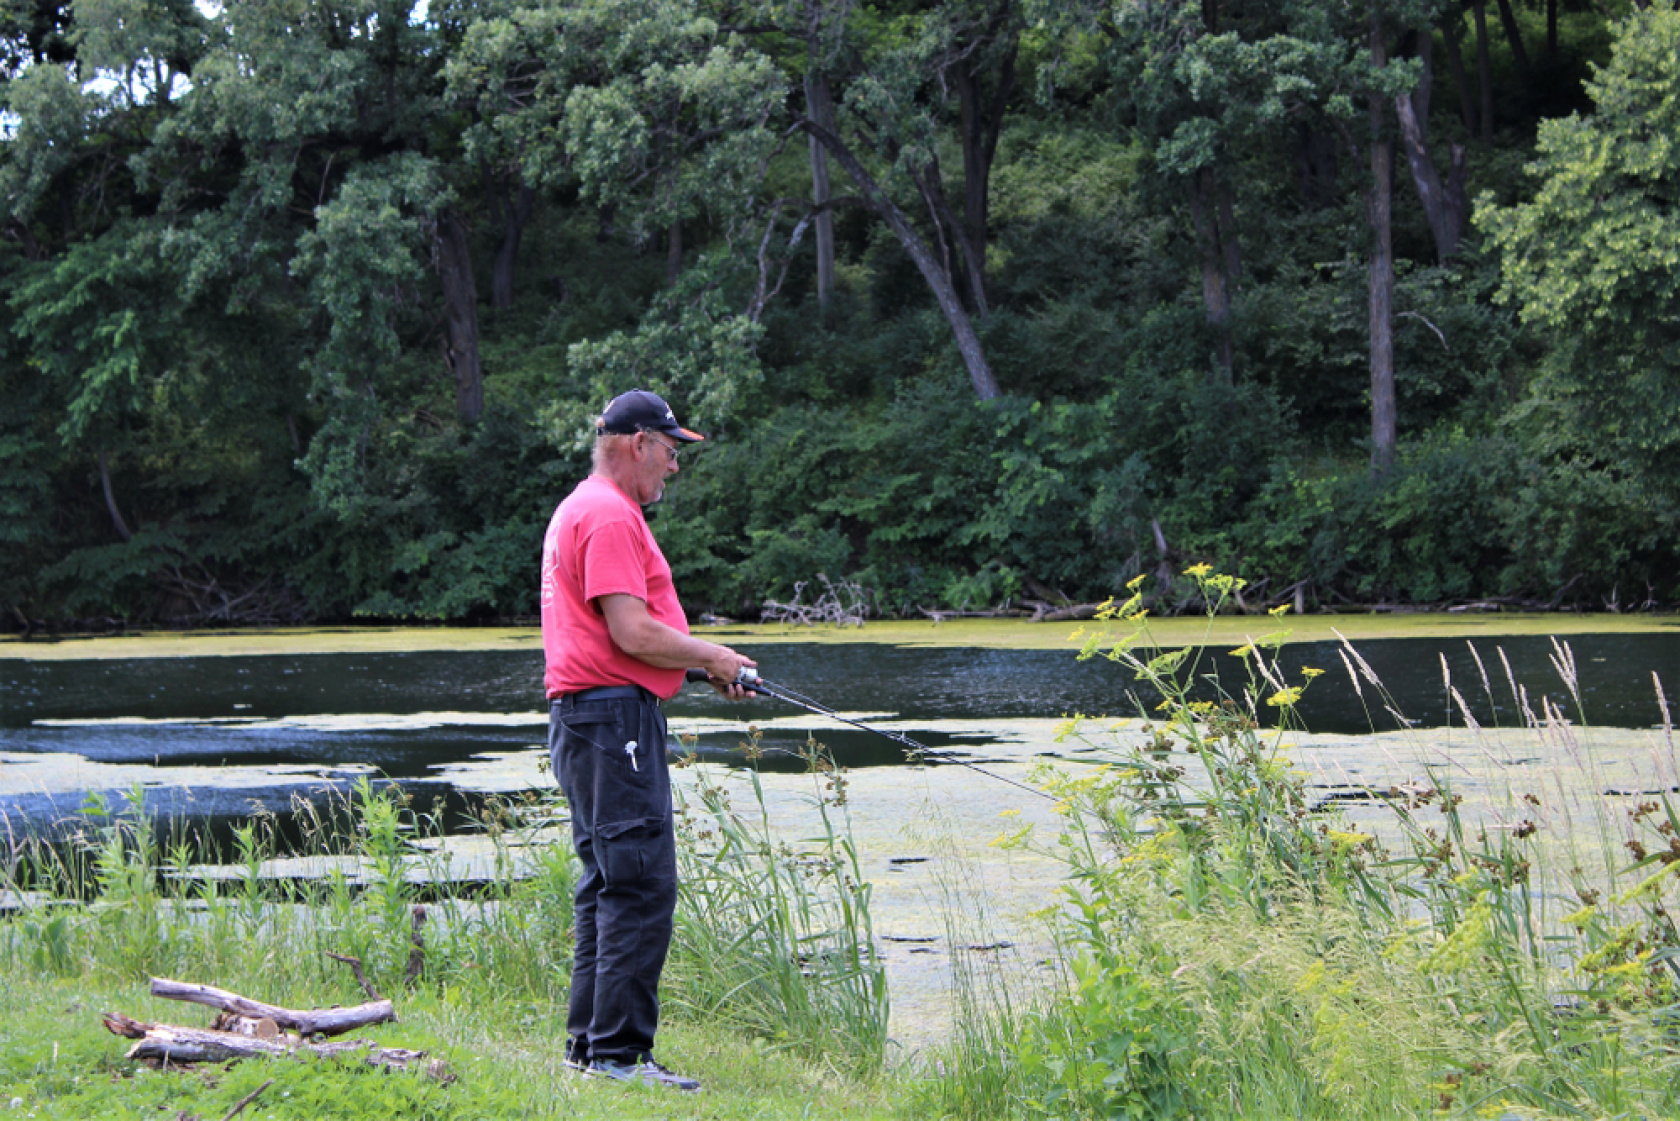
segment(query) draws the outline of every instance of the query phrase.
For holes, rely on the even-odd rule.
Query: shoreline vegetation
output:
[[[540,650],[541,634],[535,626],[405,626],[371,625],[173,630],[146,628],[118,634],[68,634],[39,637],[0,636],[0,659],[47,660],[419,651]],[[1148,642],[1163,645],[1239,643],[1247,636],[1287,629],[1290,642],[1335,641],[1339,634],[1355,641],[1392,638],[1496,638],[1525,635],[1644,634],[1680,632],[1680,615],[1555,612],[1448,613],[1399,611],[1358,615],[1228,615],[1151,618]],[[827,625],[739,624],[694,626],[696,635],[744,644],[820,643],[827,644],[866,643],[913,647],[1068,649],[1079,633],[1090,631],[1089,622],[1034,623],[1018,619],[959,618],[944,620],[873,620],[858,628]]]
[[[1166,697],[1140,721],[1067,720],[1058,733],[1071,747],[1031,772],[1055,808],[967,807],[992,820],[992,850],[1048,864],[1032,900],[994,896],[995,880],[956,863],[934,874],[928,897],[943,911],[953,989],[949,1031],[906,1054],[889,1049],[886,957],[937,941],[886,926],[853,821],[880,789],[838,770],[812,739],[804,775],[800,822],[766,776],[702,765],[677,772],[686,894],[672,960],[667,1060],[702,1072],[717,1090],[699,1099],[592,1085],[557,1067],[572,863],[567,846],[541,842],[564,818],[555,796],[508,799],[485,812],[483,832],[500,855],[490,892],[428,898],[424,962],[411,988],[415,885],[408,873],[435,824],[398,794],[360,785],[350,800],[351,830],[319,829],[317,847],[365,862],[365,881],[275,882],[262,875],[273,837],[255,820],[235,837],[232,878],[195,874],[189,838],[158,843],[133,811],[104,812],[76,845],[10,849],[6,887],[26,904],[0,920],[0,1089],[39,1118],[163,1110],[212,1117],[271,1077],[267,1116],[750,1118],[857,1116],[899,1119],[1300,1117],[1304,1118],[1672,1116],[1680,1102],[1680,1058],[1673,1045],[1680,963],[1680,807],[1666,791],[1680,779],[1670,720],[1645,732],[1639,761],[1598,759],[1567,640],[1553,647],[1566,701],[1531,698],[1495,659],[1469,680],[1442,680],[1462,716],[1453,733],[1486,772],[1475,777],[1448,758],[1390,759],[1419,777],[1392,783],[1373,774],[1332,794],[1310,781],[1294,709],[1319,676],[1343,673],[1373,710],[1395,703],[1352,642],[1340,643],[1330,664],[1283,677],[1283,622],[1233,651],[1250,672],[1215,701],[1191,695],[1202,652],[1166,642],[1132,597],[1091,621],[1078,656],[1111,658]],[[321,950],[354,954],[403,1012],[379,1043],[443,1053],[463,1077],[453,1085],[303,1061],[151,1073],[123,1063],[97,1023],[96,1001],[152,1013],[135,995],[147,975],[181,976],[303,1003],[356,998],[351,981]],[[957,934],[985,929],[989,918],[1039,925],[1027,948],[1007,959],[1000,941]],[[1503,728],[1479,725],[1464,697],[1507,690],[1518,717]],[[1204,569],[1194,574],[1217,604],[1238,582]],[[1650,769],[1633,782],[1611,774],[1611,762]],[[1653,711],[1668,711],[1660,680]]]

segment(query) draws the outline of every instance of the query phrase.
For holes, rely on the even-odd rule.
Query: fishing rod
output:
[[[766,680],[751,667],[742,667],[734,683],[743,687],[874,734],[895,742],[909,754],[961,766],[1025,792],[1053,801],[1057,800],[1053,795],[982,768],[951,753],[929,747],[901,733],[891,732],[839,713],[831,708],[788,687]],[[686,671],[686,680],[690,682],[707,682],[711,676],[703,669],[694,668]]]

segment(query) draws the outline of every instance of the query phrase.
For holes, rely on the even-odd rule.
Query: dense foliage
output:
[[[821,572],[859,580],[886,611],[1112,593],[1132,576],[1219,556],[1266,599],[1299,593],[1301,603],[1500,600],[1631,608],[1680,596],[1675,197],[1680,14],[1545,3],[1334,5],[1318,0],[1103,5],[1092,0],[895,0],[869,5],[800,0],[252,0],[223,6],[179,0],[22,0],[0,6],[5,108],[0,143],[0,605],[9,626],[75,618],[247,622],[361,616],[470,620],[535,611],[535,556],[547,514],[586,468],[590,421],[614,390],[657,389],[711,439],[652,515],[690,607],[739,614]]]

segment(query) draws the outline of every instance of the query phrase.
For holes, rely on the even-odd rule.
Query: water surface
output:
[[[90,790],[119,794],[136,781],[149,788],[147,800],[164,813],[228,818],[256,806],[282,811],[299,792],[313,798],[365,775],[384,776],[440,798],[459,795],[461,762],[483,755],[527,750],[545,742],[546,722],[539,650],[481,650],[53,661],[0,660],[0,810],[11,820],[40,821],[74,812]],[[1275,672],[1297,685],[1306,666],[1327,671],[1309,685],[1298,712],[1310,731],[1348,734],[1464,723],[1446,689],[1442,666],[1480,725],[1522,726],[1524,702],[1537,714],[1549,700],[1570,719],[1603,727],[1640,728],[1663,722],[1652,674],[1672,690],[1680,681],[1680,634],[1576,635],[1569,640],[1582,712],[1557,671],[1558,650],[1547,638],[1519,637],[1476,645],[1434,638],[1372,640],[1357,647],[1382,691],[1356,669],[1357,688],[1335,643],[1313,642],[1286,647]],[[888,720],[929,745],[984,759],[989,744],[1015,722],[1082,714],[1132,715],[1156,703],[1121,667],[1101,657],[1079,662],[1071,651],[901,647],[831,643],[745,646],[765,675],[847,713]],[[690,687],[667,707],[675,726],[697,721],[701,757],[739,761],[747,727],[780,719],[762,738],[768,769],[794,769],[806,734],[787,706],[766,700],[730,705],[703,687]],[[863,732],[826,730],[821,739],[846,767],[902,764],[901,748]],[[1206,653],[1197,666],[1200,696],[1241,693],[1249,665],[1223,649]],[[966,721],[960,733],[931,726]]]

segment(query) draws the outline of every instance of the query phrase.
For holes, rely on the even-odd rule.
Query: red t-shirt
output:
[[[637,504],[611,480],[591,474],[557,507],[545,535],[542,555],[541,618],[546,661],[545,684],[548,699],[597,686],[641,685],[662,698],[672,697],[683,685],[685,670],[657,668],[630,656],[614,643],[596,600],[607,594],[629,594],[645,601],[651,618],[688,634],[687,623],[674,589],[671,572]]]

